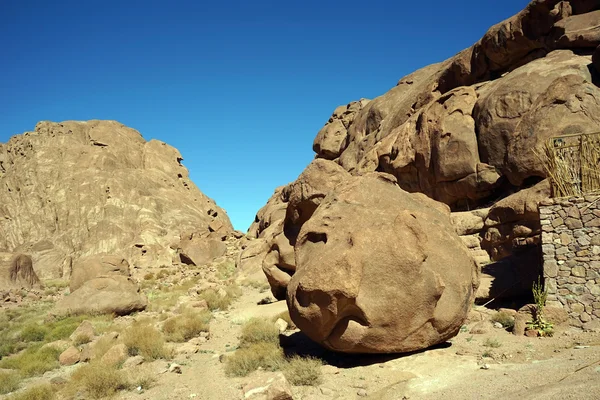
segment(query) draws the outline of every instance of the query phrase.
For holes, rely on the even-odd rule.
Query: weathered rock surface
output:
[[[473,244],[472,253],[480,266],[494,260],[485,270],[487,282],[481,296],[527,295],[531,288],[517,281],[528,281],[539,273],[539,261],[533,262],[535,252],[539,253],[540,231],[536,203],[550,194],[542,161],[536,156],[551,137],[597,131],[600,124],[600,47],[600,3],[594,0],[542,0],[531,2],[522,12],[491,27],[478,42],[446,61],[425,67],[401,79],[395,87],[373,100],[363,100],[338,107],[314,140],[313,147],[318,159],[330,160],[352,175],[362,175],[372,172],[386,172],[395,176],[400,186],[408,192],[420,192],[451,207],[452,212],[468,212],[453,218],[458,234],[480,237],[467,239]],[[297,266],[297,259],[291,264],[290,249],[296,239],[289,217],[292,184],[280,190],[257,215],[250,235],[265,236],[264,226],[276,227],[269,232],[271,251],[265,257],[263,266],[276,296],[282,298],[286,287]],[[327,173],[323,173],[322,180],[327,181]],[[281,216],[284,207],[287,215]]]
[[[60,123],[39,122],[34,131],[14,136],[5,144],[0,144],[0,185],[4,188],[0,195],[0,247],[9,251],[30,254],[40,279],[68,277],[72,266],[80,257],[102,253],[117,255],[127,259],[131,265],[144,267],[171,263],[176,251],[176,245],[182,232],[209,232],[214,229],[226,233],[233,230],[226,213],[202,193],[190,180],[180,154],[176,149],[156,140],[146,142],[139,132],[114,121],[91,121],[85,122],[68,121]]]
[[[386,174],[371,174],[347,180],[323,198],[309,220],[303,224],[295,244],[296,270],[287,288],[287,299],[291,317],[295,324],[312,339],[335,351],[373,353],[406,352],[425,348],[444,341],[456,335],[464,321],[472,304],[478,284],[478,269],[452,226],[448,209],[420,194],[410,194],[399,188],[394,178]]]
[[[112,276],[98,277],[87,281],[74,292],[58,301],[54,309],[57,314],[108,314],[125,315],[145,309],[147,304],[147,299],[139,291],[139,286],[126,276],[114,275]]]
[[[129,263],[124,258],[111,255],[95,255],[86,257],[80,259],[73,267],[70,280],[70,290],[72,292],[80,288],[85,282],[98,277],[106,277],[112,275],[130,276]]]
[[[29,255],[0,252],[0,288],[6,289],[13,288],[17,289],[22,288],[30,288],[40,285],[40,281],[33,266],[32,258],[28,256]]]

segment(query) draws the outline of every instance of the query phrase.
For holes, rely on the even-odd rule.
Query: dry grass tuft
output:
[[[322,375],[321,368],[323,364],[321,360],[309,357],[292,356],[282,367],[283,373],[292,385],[301,386],[318,386],[322,381]]]
[[[283,351],[277,344],[271,343],[256,343],[247,347],[238,349],[234,354],[227,358],[225,366],[225,371],[226,375],[240,377],[246,376],[260,367],[266,370],[272,371],[280,369],[281,365],[285,362]]]
[[[56,398],[55,392],[51,385],[47,383],[32,387],[21,392],[13,395],[8,398],[8,400],[52,400]]]
[[[242,290],[236,285],[230,285],[224,289],[225,293],[224,295],[213,289],[209,289],[205,290],[201,293],[199,297],[207,302],[210,311],[219,310],[227,310],[232,303],[237,298],[242,295]]]
[[[242,327],[240,342],[240,347],[247,347],[252,344],[259,343],[270,343],[279,344],[279,330],[272,321],[264,319],[252,318]]]
[[[170,318],[163,323],[162,329],[168,341],[175,342],[185,342],[197,336],[202,332],[209,332],[209,322],[213,315],[208,311],[197,311],[190,309],[185,309],[183,314]]]
[[[18,389],[20,385],[21,379],[18,373],[10,371],[0,371],[0,395],[9,393],[14,391]]]
[[[84,390],[88,398],[98,399],[114,395],[118,391],[126,389],[130,387],[129,381],[122,371],[117,370],[115,366],[111,366],[98,362],[92,362],[81,367],[74,372],[69,383],[70,388],[75,392],[78,390]]]
[[[173,354],[172,349],[166,346],[164,337],[162,333],[151,325],[144,323],[136,322],[129,327],[123,334],[123,342],[128,348],[130,355],[141,355],[148,360],[163,359],[171,358]]]

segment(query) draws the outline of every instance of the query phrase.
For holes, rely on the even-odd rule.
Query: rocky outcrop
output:
[[[533,148],[539,150],[549,136],[598,130],[600,103],[600,89],[592,83],[593,79],[590,69],[591,55],[600,43],[600,6],[592,2],[572,1],[534,1],[521,13],[491,28],[478,43],[447,61],[426,67],[402,79],[394,89],[369,102],[361,101],[337,109],[315,140],[314,148],[319,158],[332,159],[348,171],[357,174],[373,171],[383,171],[393,174],[405,190],[424,193],[457,209],[475,208],[542,179],[545,175],[540,161],[532,153]],[[335,137],[343,137],[339,150],[333,145],[323,146],[324,132],[343,132]]]
[[[32,260],[28,255],[0,252],[0,289],[29,289],[36,286],[40,286],[41,283],[34,269]]]
[[[200,191],[190,180],[180,154],[176,149],[156,140],[146,141],[137,131],[114,121],[91,121],[85,122],[67,121],[62,123],[44,122],[37,123],[34,131],[14,136],[5,144],[0,145],[0,247],[9,251],[30,254],[40,279],[69,277],[72,267],[82,257],[103,253],[122,257],[135,267],[170,265],[174,259],[179,262],[177,250],[182,232],[197,232],[201,234],[217,231],[225,234],[233,230],[226,213]]]
[[[145,309],[147,305],[147,299],[140,292],[138,285],[132,281],[130,277],[119,275],[98,277],[85,282],[82,286],[67,296],[59,300],[55,305],[54,312],[59,315],[96,314],[105,314],[126,315],[136,311],[140,311]]]
[[[96,255],[83,258],[75,264],[70,281],[70,287],[71,293],[57,302],[55,306],[55,312],[62,315],[67,314],[105,314],[126,315],[146,308],[147,300],[140,292],[139,286],[130,278],[130,264],[121,257],[109,255]]]
[[[478,284],[478,269],[451,224],[449,209],[419,194],[410,194],[401,189],[392,176],[385,174],[370,174],[360,177],[347,179],[324,197],[310,218],[302,226],[294,246],[296,270],[287,287],[288,306],[292,320],[310,338],[333,350],[354,353],[378,353],[407,352],[425,348],[447,340],[458,333],[472,304]]]
[[[537,0],[531,2],[522,12],[490,28],[478,42],[446,61],[420,69],[401,79],[390,91],[372,100],[363,100],[338,107],[315,139],[313,146],[317,159],[330,160],[352,175],[363,175],[373,172],[385,172],[394,176],[403,190],[422,194],[449,206],[454,213],[466,213],[453,218],[457,230],[471,250],[471,255],[483,270],[485,283],[478,295],[479,300],[530,295],[531,283],[540,272],[539,252],[540,234],[537,203],[550,195],[542,162],[538,156],[550,137],[597,131],[600,124],[599,52],[600,38],[600,3],[594,0]],[[270,226],[280,226],[270,232],[271,241],[279,256],[268,253],[263,264],[275,294],[281,298],[298,265],[298,260],[282,262],[281,254],[287,252],[286,261],[297,237],[289,228],[289,205],[285,217],[270,211],[276,203],[279,211],[289,200],[292,185],[288,185],[261,210],[253,227],[262,226],[268,217]],[[260,237],[261,229],[254,229],[253,234]]]

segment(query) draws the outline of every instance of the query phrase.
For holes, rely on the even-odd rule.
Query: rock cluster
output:
[[[548,305],[565,308],[569,314],[571,324],[589,329],[600,328],[600,212],[599,197],[592,196],[587,198],[557,199],[545,202],[540,208],[540,213],[542,228],[542,250],[544,262],[544,274],[546,286],[548,290]]]

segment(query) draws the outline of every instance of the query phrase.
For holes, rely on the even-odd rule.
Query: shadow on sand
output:
[[[296,332],[289,336],[280,336],[280,344],[284,351],[287,357],[295,355],[306,357],[314,357],[322,360],[325,364],[334,366],[340,368],[350,368],[362,366],[367,366],[375,364],[384,363],[392,360],[426,352],[433,349],[441,349],[450,347],[452,343],[446,342],[426,349],[408,353],[396,354],[349,354],[336,352],[326,349],[313,341],[301,332]]]

